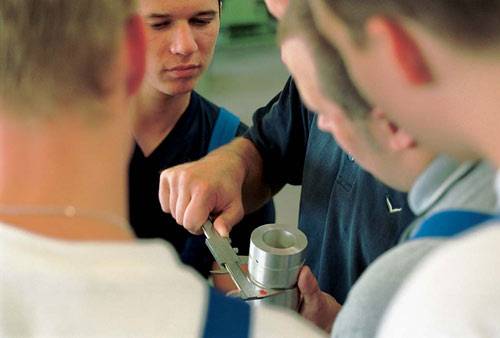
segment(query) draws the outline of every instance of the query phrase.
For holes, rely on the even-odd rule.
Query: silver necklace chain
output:
[[[0,215],[15,216],[63,216],[69,218],[76,218],[85,219],[104,222],[104,223],[114,225],[123,229],[130,233],[131,229],[130,223],[125,218],[110,212],[76,208],[74,205],[60,206],[52,206],[18,205],[4,205],[0,204]]]

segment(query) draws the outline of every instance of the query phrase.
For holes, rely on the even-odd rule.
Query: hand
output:
[[[301,294],[302,302],[301,307],[299,312],[302,316],[315,324],[328,333],[332,331],[333,324],[337,315],[341,308],[341,305],[330,295],[321,291],[315,277],[309,267],[304,266],[299,274],[298,283],[298,287]]]
[[[239,160],[238,156],[233,156],[228,152],[213,153],[198,161],[169,168],[161,173],[159,192],[160,203],[164,212],[171,213],[178,224],[182,225],[190,232],[196,234],[202,234],[201,227],[206,221],[210,215],[215,215],[214,228],[223,236],[227,236],[233,225],[239,222],[244,215],[241,192],[245,175],[243,166]]]

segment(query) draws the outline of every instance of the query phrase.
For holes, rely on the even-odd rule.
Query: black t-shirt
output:
[[[136,143],[129,169],[129,202],[130,222],[138,238],[161,238],[167,240],[174,246],[183,262],[193,267],[206,277],[214,260],[204,242],[205,237],[192,235],[176,222],[170,214],[163,213],[158,198],[159,181],[160,175],[163,170],[176,165],[197,160],[206,155],[213,129],[219,113],[220,108],[193,91],[189,105],[171,132],[149,156],[145,157]],[[248,254],[249,242],[251,231],[256,227],[263,224],[274,222],[274,206],[270,203],[261,209],[245,217],[231,232],[232,245],[238,248],[240,254]],[[240,124],[236,135],[241,135],[247,128],[244,124]]]
[[[307,235],[309,244],[307,251],[306,264],[310,266],[317,279],[322,290],[334,296],[339,302],[343,304],[349,290],[367,266],[381,254],[396,244],[401,233],[410,223],[414,217],[406,201],[406,195],[387,187],[357,165],[338,145],[330,134],[322,132],[317,128],[316,115],[305,108],[293,81],[289,80],[282,92],[266,106],[258,110],[254,116],[254,123],[245,136],[254,142],[263,159],[265,179],[275,191],[285,184],[302,185],[299,218],[299,228]],[[390,212],[387,203],[387,198],[394,208],[402,208],[401,212]]]

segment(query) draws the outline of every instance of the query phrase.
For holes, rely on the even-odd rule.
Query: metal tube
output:
[[[256,301],[282,305],[290,308],[297,309],[299,301],[298,291],[296,287],[299,272],[304,262],[305,254],[305,250],[307,246],[307,238],[300,230],[295,227],[279,224],[266,224],[252,231],[248,264],[250,281],[263,288],[268,289],[283,290],[279,293]]]

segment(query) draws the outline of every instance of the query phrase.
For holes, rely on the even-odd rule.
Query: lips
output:
[[[187,78],[192,77],[198,75],[201,69],[201,65],[190,64],[186,65],[181,65],[166,69],[167,73],[176,78]]]

